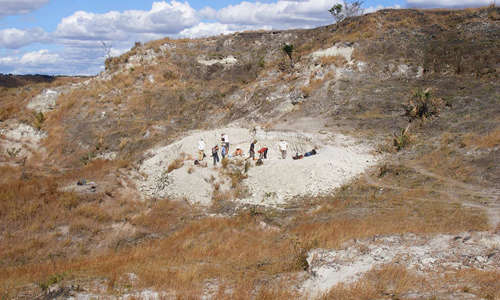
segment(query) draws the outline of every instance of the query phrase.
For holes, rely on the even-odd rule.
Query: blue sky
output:
[[[137,41],[143,42],[168,36],[173,38],[198,37],[247,30],[270,29],[309,28],[330,24],[334,21],[326,11],[340,0],[263,0],[257,1],[225,0],[221,1],[177,0],[0,0],[0,73],[29,74],[38,73],[47,74],[92,75],[102,71],[105,54],[102,43],[110,46],[112,55],[118,55],[126,51]],[[367,13],[383,8],[475,7],[488,5],[491,0],[366,0],[363,5]]]

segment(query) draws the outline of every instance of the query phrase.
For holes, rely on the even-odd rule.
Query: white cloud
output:
[[[194,38],[212,36],[220,34],[228,34],[240,31],[253,30],[264,29],[268,30],[273,29],[269,26],[257,25],[258,26],[250,25],[239,25],[231,24],[211,23],[207,23],[201,22],[195,26],[185,29],[178,34],[179,37]]]
[[[410,7],[415,7],[436,8],[438,7],[443,8],[455,8],[474,7],[487,6],[493,2],[490,0],[407,0],[407,5]]]
[[[0,67],[9,68],[13,68],[14,66],[21,67],[37,67],[51,65],[60,62],[60,58],[58,54],[49,52],[49,50],[43,49],[41,50],[29,52],[19,56],[7,56],[0,58]]]
[[[22,30],[14,28],[10,28],[8,29],[0,30],[0,47],[12,49],[17,49],[35,42],[46,42],[49,40],[49,36],[44,30],[40,28],[36,28],[27,30]]]
[[[4,16],[13,15],[25,14],[35,10],[39,8],[45,4],[49,2],[49,0],[0,0],[0,18]]]
[[[33,51],[18,55],[14,54],[6,56],[0,58],[0,72],[4,73],[25,74],[58,74],[87,75],[99,73],[103,64],[103,59],[102,54],[99,49],[92,49],[88,51],[84,51],[84,49],[73,49],[69,48],[59,53],[49,51],[45,49]]]
[[[19,59],[19,63],[23,65],[32,66],[40,65],[53,64],[58,62],[59,60],[59,55],[54,53],[50,53],[48,50],[42,49],[42,50],[31,52],[29,52],[25,54]]]
[[[402,6],[395,4],[397,5],[391,6],[385,6],[379,5],[375,6],[371,6],[363,10],[365,14],[375,12],[379,10],[386,9],[400,9],[401,7]]]
[[[198,13],[201,18],[208,19],[215,19],[217,14],[217,12],[216,10],[212,8],[207,6],[200,10]]]
[[[216,15],[217,21],[226,24],[268,25],[273,26],[273,28],[308,27],[323,25],[332,23],[332,19],[328,11],[336,2],[331,0],[320,0],[288,1],[280,0],[273,3],[250,2],[244,1],[236,5],[230,5],[219,10]]]
[[[55,34],[57,37],[69,40],[117,40],[124,41],[145,34],[153,35],[158,34],[176,34],[186,28],[196,25],[199,21],[196,11],[186,2],[182,3],[174,0],[170,2],[154,2],[151,10],[147,11],[131,10],[123,12],[112,11],[104,14],[97,14],[81,11],[76,12],[72,15],[63,19],[58,25]]]

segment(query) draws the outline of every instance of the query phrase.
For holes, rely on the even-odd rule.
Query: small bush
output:
[[[409,116],[410,122],[415,119],[425,120],[433,116],[438,116],[440,111],[444,106],[444,101],[440,98],[432,97],[431,93],[429,88],[422,91],[421,89],[416,90],[407,103],[404,107],[405,111],[405,116]]]
[[[6,151],[10,158],[16,158],[16,156],[20,153],[21,149],[22,148],[16,148],[12,147],[14,148],[10,148],[6,150]]]
[[[45,122],[46,118],[42,112],[39,112],[34,114],[33,126],[38,130],[41,130],[44,122]]]
[[[407,146],[412,143],[413,139],[409,132],[409,126],[408,126],[404,129],[402,129],[400,134],[394,134],[393,143],[396,148],[397,151],[399,151]]]
[[[58,274],[52,275],[44,281],[38,283],[39,286],[44,292],[51,286],[58,283],[63,280],[66,275],[65,273],[61,273],[63,274]]]

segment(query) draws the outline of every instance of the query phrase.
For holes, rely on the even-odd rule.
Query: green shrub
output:
[[[408,126],[404,129],[402,129],[400,134],[394,134],[393,143],[396,148],[397,151],[399,151],[407,146],[412,143],[413,139],[410,133],[409,132],[409,126]]]
[[[46,118],[43,113],[44,112],[38,112],[34,114],[33,126],[38,130],[41,130],[44,122],[45,122]]]

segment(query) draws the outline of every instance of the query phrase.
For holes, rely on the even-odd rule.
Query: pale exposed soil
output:
[[[242,183],[248,188],[249,196],[236,200],[240,203],[277,206],[283,205],[296,196],[315,196],[326,194],[361,173],[368,167],[376,163],[377,157],[372,154],[369,146],[358,143],[352,138],[339,134],[335,135],[329,134],[309,133],[298,131],[265,131],[261,129],[249,130],[249,129],[230,127],[216,130],[193,132],[181,140],[170,145],[153,150],[149,154],[150,158],[144,161],[139,171],[146,176],[138,182],[139,189],[144,195],[158,198],[169,196],[187,199],[190,203],[210,204],[213,190],[213,183],[222,182],[222,189],[228,189],[228,179],[221,175],[213,166],[210,151],[211,147],[219,142],[221,132],[229,135],[231,153],[237,148],[243,149],[245,161],[252,163],[247,178]],[[269,148],[268,157],[262,166],[256,166],[254,161],[247,159],[249,145],[253,139],[257,140],[255,150],[265,147]],[[203,138],[207,145],[205,160],[209,167],[205,168],[194,166],[193,162],[197,155],[197,147],[199,138]],[[185,152],[188,158],[182,167],[167,174],[167,166]],[[292,156],[310,151],[316,147],[319,154],[293,161]],[[278,145],[281,139],[288,143],[287,158],[282,160]],[[229,160],[241,159],[230,157]],[[188,169],[195,170],[189,174]]]

